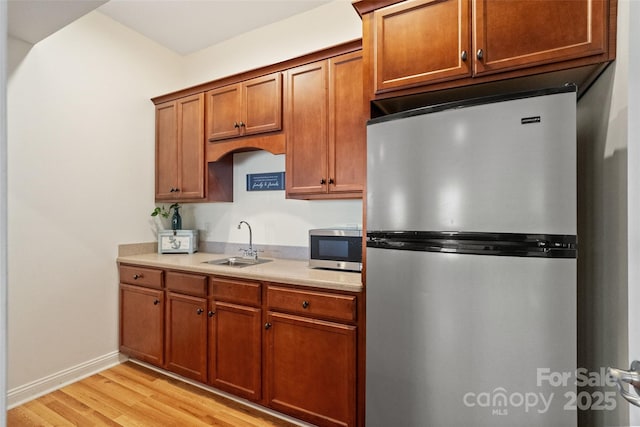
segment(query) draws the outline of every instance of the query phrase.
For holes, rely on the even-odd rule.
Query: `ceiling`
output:
[[[109,0],[8,0],[8,34],[16,38],[34,44],[89,12],[95,9],[117,21],[181,55],[189,54],[238,35],[329,3],[334,0]]]
[[[34,44],[43,39],[106,2],[107,0],[27,0],[8,0],[8,34],[18,39]]]

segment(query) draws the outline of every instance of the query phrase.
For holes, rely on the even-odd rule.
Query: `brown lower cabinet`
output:
[[[212,278],[210,282],[211,292],[209,303],[209,356],[208,360],[209,374],[209,383],[215,387],[252,401],[258,402],[262,397],[262,330],[261,283],[218,278]]]
[[[166,292],[165,332],[165,359],[164,368],[189,378],[202,382],[207,382],[207,301],[206,297],[208,277],[204,275],[168,271],[164,273]]]
[[[130,356],[319,426],[347,426],[364,425],[357,415],[358,385],[357,376],[358,338],[357,293],[324,290],[241,279],[120,265],[120,351]]]
[[[171,292],[167,292],[165,343],[165,368],[181,375],[202,382],[206,382],[207,376],[206,366],[207,334],[207,319],[206,312],[207,302],[205,298],[186,295]]]
[[[159,366],[163,365],[163,357],[164,305],[164,291],[125,284],[120,284],[120,325],[126,326],[120,328],[120,351],[140,360]]]
[[[337,323],[273,312],[267,314],[266,353],[267,388],[268,404],[272,408],[324,426],[355,426],[356,388],[356,327]]]
[[[120,280],[119,294],[120,298],[119,328],[120,351],[140,360],[159,366],[164,365],[164,318],[165,300],[163,286],[163,270],[151,269],[143,267],[122,265],[119,270]]]

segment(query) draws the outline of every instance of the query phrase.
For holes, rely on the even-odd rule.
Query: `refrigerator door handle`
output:
[[[627,371],[609,367],[607,370],[608,375],[615,380],[620,394],[630,403],[640,407],[640,361],[634,360],[631,364],[629,372]],[[628,383],[635,389],[636,394],[633,394],[624,388],[623,382]]]

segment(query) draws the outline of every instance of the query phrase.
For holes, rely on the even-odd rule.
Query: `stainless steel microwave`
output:
[[[309,266],[315,268],[321,268],[361,272],[362,268],[362,230],[354,228],[331,228],[329,229],[315,229],[309,230]]]

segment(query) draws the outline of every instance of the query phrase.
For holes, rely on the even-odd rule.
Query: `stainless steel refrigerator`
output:
[[[374,119],[367,126],[366,369],[366,426],[454,426],[576,426],[576,367],[576,88],[572,84],[559,88],[433,106]]]

